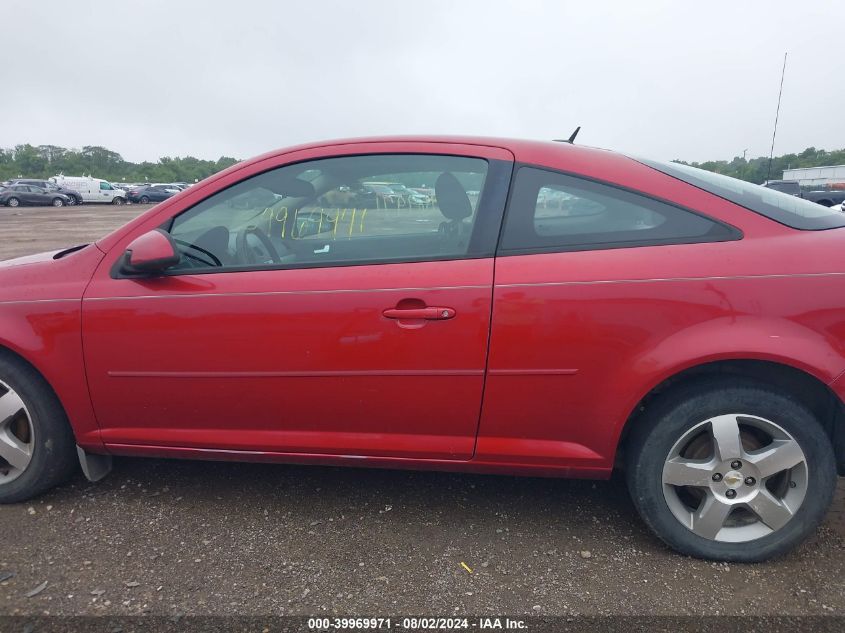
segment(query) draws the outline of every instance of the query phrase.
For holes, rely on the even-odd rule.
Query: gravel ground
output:
[[[81,478],[30,503],[0,507],[0,580],[0,614],[130,615],[237,614],[317,615],[496,614],[562,615],[633,614],[700,615],[727,614],[845,615],[845,488],[840,484],[832,511],[817,534],[785,559],[754,565],[715,564],[682,557],[668,550],[642,526],[620,481],[594,482],[373,470],[132,459],[118,459],[111,477],[95,485]],[[0,210],[0,259],[90,241],[137,214],[143,207],[85,207],[80,208]]]
[[[0,260],[51,250],[58,249],[93,241],[122,225],[153,205],[120,205],[86,204],[86,205],[57,208],[51,207],[25,207],[11,208],[0,206]]]

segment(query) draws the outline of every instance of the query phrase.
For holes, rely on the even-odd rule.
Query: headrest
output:
[[[470,200],[465,190],[456,177],[451,172],[444,172],[437,179],[435,185],[435,192],[439,208],[442,214],[448,219],[454,221],[459,221],[472,215],[472,208]]]

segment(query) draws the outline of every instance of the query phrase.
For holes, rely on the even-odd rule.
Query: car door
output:
[[[114,192],[112,186],[107,182],[102,182],[102,180],[99,184],[99,197],[102,202],[110,202],[114,196]]]
[[[479,146],[382,143],[300,151],[250,177],[229,177],[226,187],[212,195],[198,189],[174,211],[138,226],[111,250],[91,282],[83,301],[83,333],[88,380],[104,443],[118,447],[176,447],[233,451],[465,460],[472,456],[481,403],[489,332],[495,246],[513,158],[507,150]],[[121,279],[114,266],[131,237],[159,225],[179,244],[182,261],[164,277]],[[352,193],[365,180],[384,180],[388,175],[418,186],[439,185],[436,203],[427,208],[357,206]],[[480,200],[470,202],[466,190],[483,190]]]
[[[20,185],[19,189],[21,201],[27,204],[34,205],[43,204],[43,199],[39,192],[39,188],[27,185]]]
[[[42,205],[50,205],[53,199],[45,189],[37,186],[31,185],[29,187],[31,197],[30,199],[33,204]]]

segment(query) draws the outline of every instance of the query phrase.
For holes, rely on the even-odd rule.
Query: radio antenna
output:
[[[568,139],[553,139],[554,142],[563,142],[571,144],[574,144],[574,141],[582,126],[578,126]]]
[[[773,152],[775,141],[778,122],[781,99],[784,80],[787,57],[787,53],[785,51],[784,57],[780,87],[777,105],[775,122],[774,124],[773,135],[768,164],[766,181],[769,182],[773,157]]]

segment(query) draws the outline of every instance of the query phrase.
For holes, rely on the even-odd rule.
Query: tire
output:
[[[739,379],[729,382],[702,379],[658,400],[649,407],[630,437],[626,461],[628,486],[633,502],[644,521],[658,537],[677,551],[695,557],[721,561],[756,562],[784,555],[816,530],[832,500],[837,478],[832,443],[817,419],[802,404],[759,383]]]
[[[10,450],[8,441],[3,442],[0,462],[0,503],[15,503],[30,499],[67,480],[74,472],[78,463],[75,450],[75,440],[64,410],[49,385],[33,368],[21,360],[4,354],[0,354],[0,413],[7,418],[0,421],[0,439],[8,439],[12,434],[24,451]],[[8,412],[18,406],[18,402],[23,406],[9,417]],[[18,466],[14,466],[6,457],[11,457]]]
[[[19,200],[16,198],[12,197],[7,200],[6,205],[9,207],[17,208],[20,204]]]
[[[65,206],[65,205],[64,201],[60,198],[57,197],[52,200],[52,206],[57,207],[61,207]]]
[[[149,197],[145,196],[142,196],[139,202],[142,204],[149,204],[150,200]]]
[[[111,204],[119,206],[124,204],[124,199],[121,197],[114,197]]]
[[[67,206],[76,206],[76,201],[75,197],[71,196],[68,196],[68,199]]]

